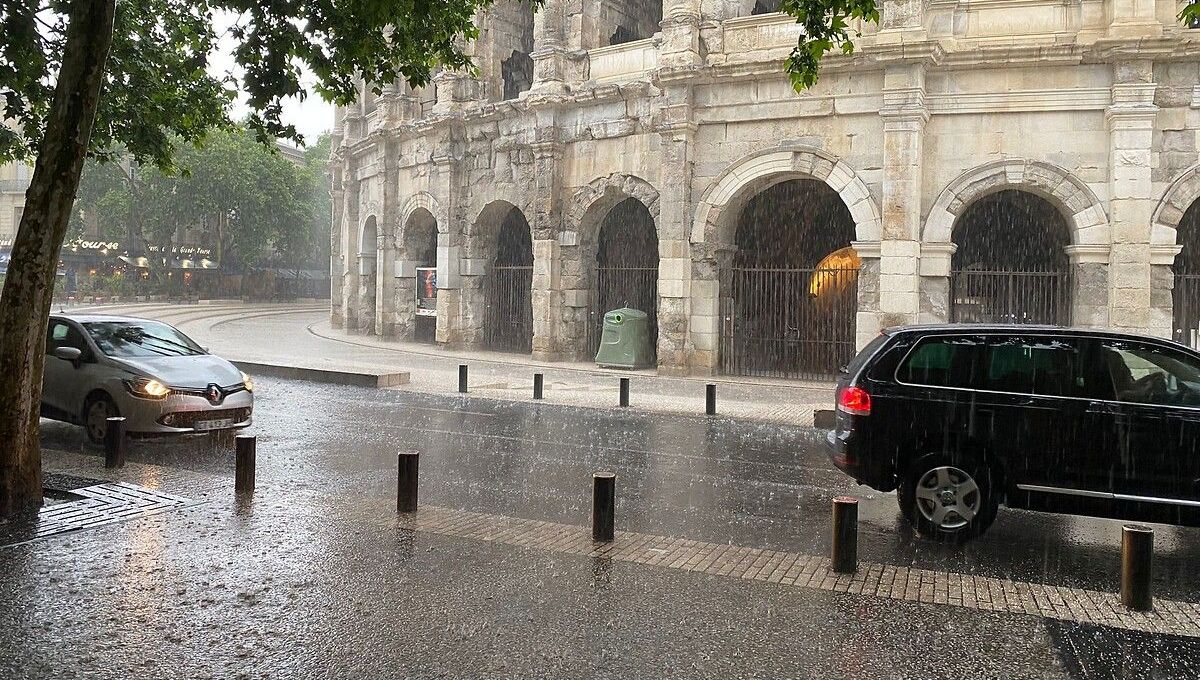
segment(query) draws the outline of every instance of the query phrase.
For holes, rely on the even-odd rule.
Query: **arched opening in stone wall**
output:
[[[781,7],[781,0],[754,0],[754,4],[750,14],[753,15],[759,15],[779,12]]]
[[[489,19],[486,30],[488,34],[484,39],[491,41],[491,54],[497,66],[493,74],[498,89],[491,89],[493,99],[507,100],[516,99],[521,93],[530,89],[533,81],[533,61],[531,55],[534,48],[534,4],[528,0],[500,0],[488,12]]]
[[[813,379],[823,379],[833,375],[855,355],[855,330],[859,258],[850,246],[855,236],[855,221],[839,194],[823,182],[810,179],[791,179],[771,185],[750,199],[737,217],[732,264],[722,274],[721,371],[727,374]]]
[[[416,267],[413,294],[414,323],[413,336],[416,341],[431,343],[435,341],[437,317],[436,309],[437,289],[436,273],[438,232],[436,219],[427,209],[421,208],[414,211],[408,219],[404,229],[404,256]]]
[[[1177,227],[1177,245],[1181,246],[1181,250],[1175,257],[1172,269],[1173,277],[1173,338],[1194,348],[1200,347],[1200,199],[1191,205],[1185,212]]]
[[[599,5],[599,30],[602,41],[601,45],[616,45],[649,38],[659,31],[662,20],[662,2],[653,0],[600,0]]]
[[[1070,268],[1066,248],[1070,243],[1070,230],[1061,212],[1050,202],[1029,192],[1009,189],[988,195],[968,206],[955,223],[951,238],[958,247],[951,260],[951,288],[949,318],[952,322],[1070,324]]]
[[[360,235],[358,251],[359,283],[359,330],[372,335],[375,331],[376,303],[376,274],[378,243],[377,220],[372,214],[365,222]]]
[[[657,345],[657,290],[659,255],[656,227],[648,208],[636,198],[628,198],[615,205],[605,216],[600,227],[595,258],[595,275],[588,318],[587,347],[588,357],[594,357],[598,351],[605,313],[618,308],[629,307],[646,313],[648,317],[652,355]]]
[[[498,230],[494,259],[484,281],[484,295],[487,304],[483,326],[484,346],[489,349],[510,352],[529,353],[532,349],[533,327],[532,294],[533,254],[531,229],[520,209],[513,207],[504,214]]]

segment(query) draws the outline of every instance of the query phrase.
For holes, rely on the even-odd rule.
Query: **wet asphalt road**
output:
[[[590,473],[605,468],[618,474],[617,529],[809,553],[827,552],[829,498],[850,492],[862,499],[860,557],[865,560],[1111,591],[1117,588],[1119,522],[1004,510],[989,533],[965,547],[938,546],[916,539],[898,517],[894,496],[857,487],[826,462],[821,431],[713,419],[675,417],[262,380],[256,410],[259,491],[250,506],[237,506],[226,494],[233,456],[200,438],[138,441],[128,457],[146,485],[211,502],[184,510],[0,550],[0,677],[118,677],[131,672],[157,676],[503,677],[666,676],[746,677],[1198,677],[1200,641],[1151,636],[1020,616],[812,591],[508,547],[395,529],[395,453],[403,449],[421,450],[421,502],[489,513],[586,525],[590,515]],[[1200,531],[1157,526],[1157,588],[1161,596],[1192,601],[1199,585]],[[78,429],[45,422],[44,445],[68,451],[84,450]]]

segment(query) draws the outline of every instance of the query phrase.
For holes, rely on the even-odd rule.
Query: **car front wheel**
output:
[[[998,499],[993,490],[993,475],[991,469],[985,464],[972,461],[952,460],[942,456],[928,456],[914,462],[897,493],[903,514],[923,537],[945,542],[962,542],[985,531],[993,521],[998,509]]]
[[[89,440],[94,444],[103,444],[108,425],[107,421],[108,417],[116,417],[120,415],[117,406],[107,394],[90,396],[85,405],[83,423]]]

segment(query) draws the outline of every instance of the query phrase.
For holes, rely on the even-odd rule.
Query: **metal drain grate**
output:
[[[124,482],[114,482],[74,489],[70,492],[83,498],[79,500],[57,504],[42,508],[34,521],[7,527],[0,531],[0,545],[14,545],[54,535],[81,529],[91,528],[155,514],[190,504],[188,499]]]

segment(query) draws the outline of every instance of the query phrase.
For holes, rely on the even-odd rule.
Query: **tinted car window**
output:
[[[935,336],[921,339],[905,358],[897,372],[897,377],[900,382],[919,385],[968,388],[973,387],[973,376],[985,345],[977,338],[946,336]]]
[[[890,337],[884,334],[880,334],[870,341],[846,366],[846,372],[852,375],[862,368],[868,359],[872,357]]]
[[[1089,397],[1136,403],[1182,406],[1200,406],[1200,362],[1189,355],[1174,349],[1130,341],[1108,340],[1100,342],[1096,362],[1096,379],[1090,382]]]
[[[129,358],[138,357],[192,355],[204,354],[203,350],[189,338],[169,325],[152,321],[104,321],[84,323],[84,326],[99,348],[108,356]]]
[[[86,352],[87,347],[82,334],[67,322],[53,319],[50,323],[47,336],[46,353],[50,354],[59,347],[74,347]]]
[[[980,388],[994,391],[1047,396],[1071,396],[1076,393],[1079,352],[1076,344],[1066,339],[1012,336],[991,338],[986,369],[980,381]]]

